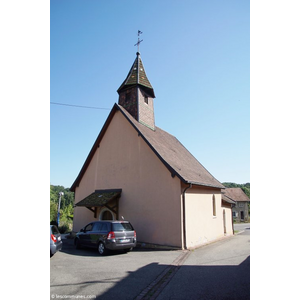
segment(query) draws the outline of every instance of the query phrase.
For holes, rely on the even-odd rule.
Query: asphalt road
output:
[[[205,246],[193,251],[170,282],[159,295],[157,300],[174,299],[227,299],[250,299],[250,225],[248,224],[244,231],[233,237]]]
[[[63,250],[55,254],[50,260],[50,299],[65,299],[74,296],[85,296],[85,299],[118,299],[122,300],[143,299],[153,300],[178,299],[250,299],[250,224],[234,230],[240,230],[239,234],[202,247],[196,250],[187,252],[181,251],[153,251],[137,249],[127,254],[119,253],[100,258],[96,250],[83,249],[75,250],[70,240],[64,240]],[[153,291],[148,287],[154,286]]]
[[[237,231],[239,232],[237,233],[243,233],[245,232],[246,234],[250,234],[250,223],[235,223],[234,226],[234,230]]]
[[[158,277],[160,273],[180,255],[181,251],[157,251],[135,250],[127,254],[121,253],[114,254],[104,257],[100,257],[97,250],[89,249],[85,249],[75,250],[71,240],[64,240],[63,248],[61,252],[56,253],[50,260],[50,299],[59,299],[66,298],[73,295],[100,296],[99,299],[133,299],[154,280]],[[90,299],[96,299],[91,297]]]

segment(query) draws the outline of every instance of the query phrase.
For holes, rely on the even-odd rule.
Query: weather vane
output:
[[[139,30],[138,31],[138,42],[133,46],[137,46],[137,51],[139,54],[139,47],[140,43],[144,40],[140,40],[139,35],[140,37],[140,34],[144,33]]]

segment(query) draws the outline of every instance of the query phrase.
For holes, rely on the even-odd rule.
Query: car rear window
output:
[[[112,230],[115,231],[130,231],[134,230],[131,224],[129,223],[112,223]]]

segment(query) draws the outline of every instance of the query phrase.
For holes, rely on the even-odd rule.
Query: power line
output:
[[[77,105],[67,104],[54,102],[50,102],[50,104],[65,106],[75,107],[80,108],[95,109],[104,110],[111,110],[108,108],[92,107],[88,106],[83,106]]]

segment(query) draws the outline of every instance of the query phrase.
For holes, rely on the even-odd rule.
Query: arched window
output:
[[[213,214],[213,216],[216,216],[216,204],[215,195],[213,195],[212,200]]]

